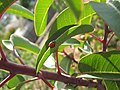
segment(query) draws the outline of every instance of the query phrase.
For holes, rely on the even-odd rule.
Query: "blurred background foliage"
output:
[[[0,41],[9,39],[11,34],[15,33],[23,36],[29,39],[30,41],[35,42],[39,39],[38,38],[35,34],[34,30],[33,21],[26,19],[22,17],[7,13],[5,13],[0,23]],[[102,47],[101,43],[92,38],[90,35],[84,35],[80,36],[81,35],[75,37],[80,43],[80,45],[78,46],[84,47],[83,42],[86,42],[84,41],[88,40],[88,44],[89,44],[93,51],[94,52],[100,52]],[[33,54],[27,51],[21,50],[22,49],[17,49],[18,52],[22,59],[25,63],[26,64],[32,67],[35,67],[36,61],[36,55]],[[91,25],[92,24],[95,28],[94,35],[99,36],[102,40],[103,35],[103,31],[104,27],[103,21],[96,15],[94,15],[92,19]],[[38,81],[36,81],[25,84],[21,89],[22,90],[49,90],[49,88],[40,80]],[[63,0],[55,0],[49,11],[49,16],[48,23],[54,15],[56,13],[58,13],[66,7],[66,6]],[[65,49],[68,54],[72,53],[76,60],[80,60],[78,59],[82,57],[87,53],[85,53],[81,50],[77,50],[79,49],[77,47],[74,47],[74,50],[70,47],[66,47]],[[20,0],[16,3],[18,3],[30,10],[33,11],[36,0]],[[113,50],[117,48],[117,50],[120,50],[120,41],[117,40],[119,39],[115,36],[111,41],[111,42],[109,45],[109,50]],[[70,87],[73,90],[82,90],[83,87],[79,87],[72,85],[68,85],[64,86],[65,84],[61,82],[49,81],[54,85],[55,83],[56,87]],[[7,50],[4,46],[4,49],[7,54],[7,56],[11,61],[16,62],[20,64],[20,63],[11,51]],[[70,68],[70,75],[77,75],[74,73],[78,73],[77,66],[74,62],[72,62]],[[52,64],[51,62],[51,66],[47,67],[45,67],[49,64],[45,63],[47,64],[42,68],[48,70],[55,71],[54,54],[52,58],[53,62]],[[0,81],[1,81],[7,76],[8,72],[0,70]],[[0,88],[0,90],[9,90],[7,84]],[[63,58],[64,57],[66,57],[61,53],[59,57],[59,62],[61,62]],[[43,41],[42,42],[38,44],[40,44],[44,43],[44,39],[47,37],[43,37],[42,39],[41,37],[39,41]],[[26,80],[31,79],[29,78],[33,78],[29,76],[24,76]],[[84,87],[84,90],[88,90],[89,89]],[[77,88],[73,89],[72,88],[76,87]],[[50,57],[49,59],[51,59]],[[92,90],[94,90],[93,88]]]

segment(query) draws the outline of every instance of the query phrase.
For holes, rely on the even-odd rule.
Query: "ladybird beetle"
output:
[[[54,48],[55,46],[56,41],[55,43],[55,41],[51,41],[48,46],[51,48]]]

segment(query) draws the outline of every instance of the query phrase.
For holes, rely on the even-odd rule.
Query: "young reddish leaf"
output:
[[[5,11],[16,1],[18,0],[0,0],[0,18],[1,18]]]

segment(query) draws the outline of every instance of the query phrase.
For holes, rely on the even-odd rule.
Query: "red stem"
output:
[[[106,44],[107,42],[108,35],[110,32],[108,28],[108,26],[105,22],[105,28],[104,33],[103,46],[103,51],[106,52],[107,46]]]
[[[14,74],[10,74],[0,83],[0,87],[1,87],[8,81],[16,75]]]
[[[60,74],[61,74],[60,68],[58,60],[58,49],[56,52],[56,61],[57,73]]]
[[[63,73],[68,75],[68,74],[63,68],[59,66],[60,67],[60,71],[63,72]]]
[[[90,34],[91,36],[100,42],[103,43],[103,40],[102,40],[93,34]]]
[[[111,36],[106,45],[107,47],[108,45],[115,34],[114,31]]]
[[[38,75],[38,77],[44,81],[51,89],[52,90],[54,89],[54,85],[53,87],[52,84],[50,84],[43,76],[41,71]]]
[[[65,52],[65,50],[63,50],[63,52],[66,56],[72,60],[77,64],[79,63],[72,57]]]
[[[0,20],[1,18],[4,13],[11,5],[17,1],[18,0],[14,0],[4,11],[0,14]]]
[[[25,65],[25,64],[20,57],[15,48],[13,51],[13,52],[16,57],[17,59],[18,57],[18,61],[19,60],[21,64]]]
[[[41,69],[42,76],[46,79],[58,81],[62,81],[61,82],[73,84],[81,86],[88,86],[86,87],[90,86],[96,88],[100,85],[96,82],[91,82],[88,80],[83,80],[80,78],[72,77],[68,75],[62,75],[54,72],[50,72],[42,70]],[[0,61],[0,69],[6,70],[12,73],[17,74],[27,75],[31,76],[38,77],[36,74],[36,69],[28,66],[26,65],[21,65],[13,63],[8,61],[9,62]],[[105,86],[103,85],[101,85],[101,88]],[[106,90],[104,89],[106,88],[102,89],[100,90]]]
[[[41,79],[37,77],[36,77],[34,78],[33,78],[29,80],[24,81],[24,83],[27,83],[37,80]]]
[[[6,56],[3,50],[2,49],[1,44],[0,46],[0,52],[2,57],[1,61],[2,60],[7,62]]]

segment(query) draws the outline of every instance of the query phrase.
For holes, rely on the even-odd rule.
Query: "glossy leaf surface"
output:
[[[81,14],[81,16],[79,22],[81,24],[90,24],[91,22],[92,17],[95,13],[95,12],[92,8],[90,4],[91,3],[85,3],[84,6],[83,10]]]
[[[120,78],[120,64],[119,66],[120,62],[120,52],[118,51],[111,51],[109,52],[104,52],[91,54],[87,56],[84,56],[80,61],[78,67],[81,72],[84,73],[92,75],[98,78],[99,79],[104,79],[105,81],[105,83],[107,90],[118,90],[120,89],[119,84],[120,86],[119,82]],[[111,80],[113,80],[113,81],[109,81]],[[114,81],[116,80],[117,80],[119,81]],[[106,81],[107,79],[108,81]]]
[[[61,45],[79,45],[80,43],[77,39],[73,38],[71,38],[67,40]]]
[[[5,45],[3,46],[7,46],[5,47],[11,50],[13,50],[13,48],[17,48],[15,47],[19,48],[33,52],[34,54],[38,54],[40,50],[40,48],[32,42],[25,38],[24,37],[13,34],[12,36],[11,34],[10,40],[4,40],[1,42]]]
[[[96,79],[109,80],[120,81],[120,73],[118,72],[89,72],[88,74],[84,74],[77,77],[92,79]]]
[[[115,81],[105,80],[104,82],[107,90],[120,90],[120,81]]]
[[[111,29],[111,30],[115,32],[120,39],[120,24],[119,26],[120,20],[120,1],[113,1],[115,2],[103,3],[92,2],[89,4],[91,4],[93,8],[102,19],[108,24]]]
[[[87,41],[85,41],[84,44],[83,48],[77,48],[80,50],[86,53],[90,54],[94,51],[93,50]]]
[[[68,74],[70,70],[70,66],[72,62],[72,60],[66,56],[67,57],[64,57],[60,63],[60,65]],[[70,54],[70,56],[71,56],[71,55]]]
[[[79,21],[81,13],[82,13],[83,5],[83,0],[65,0],[68,5],[73,12],[76,17],[77,21]]]
[[[68,39],[69,39],[74,36],[80,34],[84,34],[92,31],[93,29],[93,27],[89,25],[82,25],[80,26],[75,26],[69,29],[59,36],[58,38],[54,39],[56,42],[56,44],[54,48],[48,48],[49,49],[45,50],[47,48],[43,49],[46,51],[42,52],[43,53],[40,52],[38,57],[37,60],[37,71],[38,73],[43,64],[46,60],[50,54],[56,52],[56,51],[61,44]]]
[[[12,42],[9,40],[2,40],[3,45],[8,49],[12,51],[14,50],[14,48]]]
[[[7,86],[12,89],[14,88],[20,83],[25,81],[24,77],[20,75],[18,75],[14,76],[11,80],[8,81]],[[19,88],[18,90],[20,90]]]
[[[38,36],[42,34],[42,33],[45,29],[47,23],[47,19],[48,15],[47,17],[48,11],[49,9],[54,0],[37,0],[37,1],[34,12],[34,24],[36,33]]]
[[[111,51],[109,52],[104,52],[91,54],[82,58],[79,63],[78,67],[81,72],[84,73],[92,75],[98,77],[100,79],[115,80],[120,80],[119,73],[120,75],[120,65],[119,67],[120,61],[120,57],[119,59],[120,55],[120,52],[118,51]]]
[[[75,17],[71,10],[68,8],[67,8],[63,10],[57,17],[51,28],[49,36],[50,37],[58,30],[61,28],[62,28],[69,25],[77,24],[76,21]]]
[[[58,16],[53,24],[51,29],[50,32],[49,37],[53,35],[53,33],[54,33],[61,28],[65,26],[72,25],[73,24],[77,24],[77,22],[75,16],[71,10],[70,8],[67,8],[63,10]],[[81,24],[90,24],[91,22],[92,15],[95,14],[94,10],[92,8],[89,3],[85,3],[84,6],[83,10],[81,14],[81,16],[79,22]]]
[[[0,19],[1,17],[4,13],[16,0],[0,0]]]
[[[118,51],[112,51],[108,52],[104,52],[91,54],[82,58],[79,63],[79,67],[78,65],[80,71],[85,73],[98,72],[119,72],[120,70],[120,65],[119,67],[120,61],[120,57],[119,59],[120,55],[120,52]]]
[[[22,16],[29,19],[34,20],[34,16],[32,12],[22,6],[17,4],[13,4],[7,11],[9,13],[10,13]]]
[[[49,47],[50,46],[48,46],[51,41],[55,40],[62,34],[66,31],[70,29],[68,28],[70,28],[75,25],[71,25],[64,27],[60,29],[49,38],[45,43],[45,44],[39,53],[39,55],[37,61],[37,66],[40,59],[41,59],[43,55],[47,50]]]

